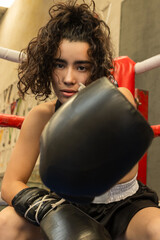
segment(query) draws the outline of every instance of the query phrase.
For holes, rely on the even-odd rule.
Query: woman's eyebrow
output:
[[[75,64],[92,64],[90,61],[86,60],[78,60],[73,63]],[[68,64],[66,63],[68,62],[64,59],[59,58],[55,58],[54,61],[57,62]]]
[[[59,58],[55,58],[54,61],[56,62],[67,63],[67,61],[63,59]]]

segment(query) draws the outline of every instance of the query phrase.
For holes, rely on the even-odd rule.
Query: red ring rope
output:
[[[11,127],[18,128],[20,129],[24,120],[24,117],[19,116],[15,115],[4,114],[0,114],[0,126],[3,127]]]
[[[0,114],[0,127],[11,127],[18,128],[20,129],[24,120],[24,117],[19,116],[15,115],[4,114]],[[154,137],[156,137],[160,136],[160,125],[152,125],[151,127],[154,133]]]

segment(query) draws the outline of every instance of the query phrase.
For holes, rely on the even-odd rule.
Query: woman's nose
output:
[[[66,70],[64,78],[64,83],[67,84],[75,84],[75,78],[74,69],[70,68],[66,69]]]

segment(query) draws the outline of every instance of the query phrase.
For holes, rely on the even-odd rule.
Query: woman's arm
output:
[[[45,103],[35,107],[31,111],[26,118],[22,126],[18,140],[13,151],[4,176],[1,189],[2,197],[10,206],[13,198],[18,192],[27,187],[27,182],[32,172],[38,157],[39,153],[39,147],[40,137],[44,127],[54,112],[54,102],[50,103]]]

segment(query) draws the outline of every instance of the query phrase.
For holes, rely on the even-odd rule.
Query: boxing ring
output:
[[[136,63],[128,57],[125,56],[114,59],[114,65],[115,67],[113,73],[114,78],[117,80],[119,87],[125,87],[129,89],[133,95],[134,96],[136,95],[135,86],[135,74],[140,74],[158,67],[160,67],[160,54],[155,56],[141,62]],[[7,127],[16,128],[20,129],[22,125],[25,118],[25,117],[21,116],[6,114],[0,114],[0,127]],[[18,51],[0,47],[0,58],[10,61],[18,63],[22,62],[25,58],[25,54]],[[154,133],[155,138],[160,136],[160,124],[158,125],[152,125],[151,127]],[[142,167],[140,164],[140,168],[141,174],[144,174],[143,164]],[[141,112],[140,108],[138,110]]]

